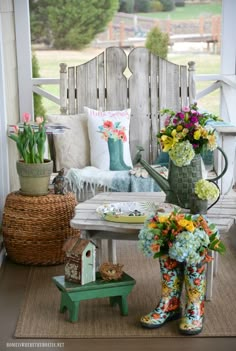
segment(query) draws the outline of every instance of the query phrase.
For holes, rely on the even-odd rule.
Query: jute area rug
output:
[[[178,331],[178,321],[172,321],[166,324],[161,329],[147,330],[141,327],[139,323],[140,316],[149,312],[156,306],[160,296],[160,285],[159,264],[158,260],[146,258],[137,250],[137,242],[117,241],[118,262],[124,264],[124,270],[136,280],[136,284],[128,298],[129,316],[120,316],[118,306],[110,307],[108,298],[97,299],[80,302],[79,321],[76,323],[69,323],[66,314],[59,313],[60,293],[52,281],[51,277],[64,274],[64,265],[48,267],[32,267],[27,284],[26,293],[15,332],[15,337],[22,338],[99,338],[136,337],[181,337]],[[235,279],[236,273],[236,250],[230,247],[227,243],[227,253],[219,258],[219,270],[214,282],[213,301],[206,302],[204,330],[198,337],[225,336],[236,336],[236,308],[235,299],[236,283]]]

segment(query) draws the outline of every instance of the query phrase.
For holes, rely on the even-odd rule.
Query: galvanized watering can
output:
[[[194,195],[194,186],[197,181],[203,178],[202,160],[200,154],[196,154],[192,161],[191,161],[190,165],[179,167],[174,164],[171,160],[169,161],[168,178],[167,179],[159,173],[144,160],[142,158],[142,154],[143,148],[139,146],[138,151],[136,155],[134,160],[134,164],[140,163],[147,171],[149,174],[158,184],[165,193],[166,195],[166,202],[174,204],[186,209],[191,209],[191,202]],[[217,148],[222,154],[224,161],[224,168],[221,173],[214,178],[208,179],[210,181],[215,181],[219,179],[226,173],[228,166],[228,162],[227,157],[223,150],[218,146]],[[214,205],[218,200],[218,198],[214,203],[209,206],[208,209]]]

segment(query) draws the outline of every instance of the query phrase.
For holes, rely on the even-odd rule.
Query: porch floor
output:
[[[23,301],[27,277],[29,272],[30,267],[21,265],[15,264],[6,258],[0,269],[0,326],[0,351],[10,350],[17,347],[9,347],[6,343],[24,343],[43,342],[48,343],[53,342],[64,343],[64,347],[47,347],[39,348],[45,351],[57,351],[61,350],[72,351],[87,351],[95,349],[97,351],[118,351],[122,350],[149,351],[155,350],[168,351],[174,350],[175,351],[199,351],[212,350],[221,351],[225,349],[229,351],[235,350],[236,341],[236,337],[216,338],[193,338],[189,337],[183,338],[149,338],[101,339],[37,339],[18,339],[14,338],[14,333],[21,305]],[[236,247],[235,227],[227,234],[231,236],[231,244]],[[24,347],[18,346],[17,350],[26,350],[37,349],[37,347]]]

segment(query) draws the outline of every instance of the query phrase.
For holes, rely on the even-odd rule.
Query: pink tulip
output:
[[[13,126],[14,130],[14,133],[18,134],[19,130],[19,127],[16,125]]]
[[[28,123],[30,122],[31,116],[30,114],[25,112],[24,114],[23,112],[23,122]]]

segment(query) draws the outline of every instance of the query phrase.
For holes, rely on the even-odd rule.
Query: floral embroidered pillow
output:
[[[93,166],[103,170],[110,170],[114,171],[123,170],[128,170],[132,168],[132,162],[130,153],[129,140],[130,110],[130,109],[119,111],[104,111],[104,112],[95,110],[85,107],[84,109],[88,118],[88,132],[90,143],[90,152],[91,166]]]

